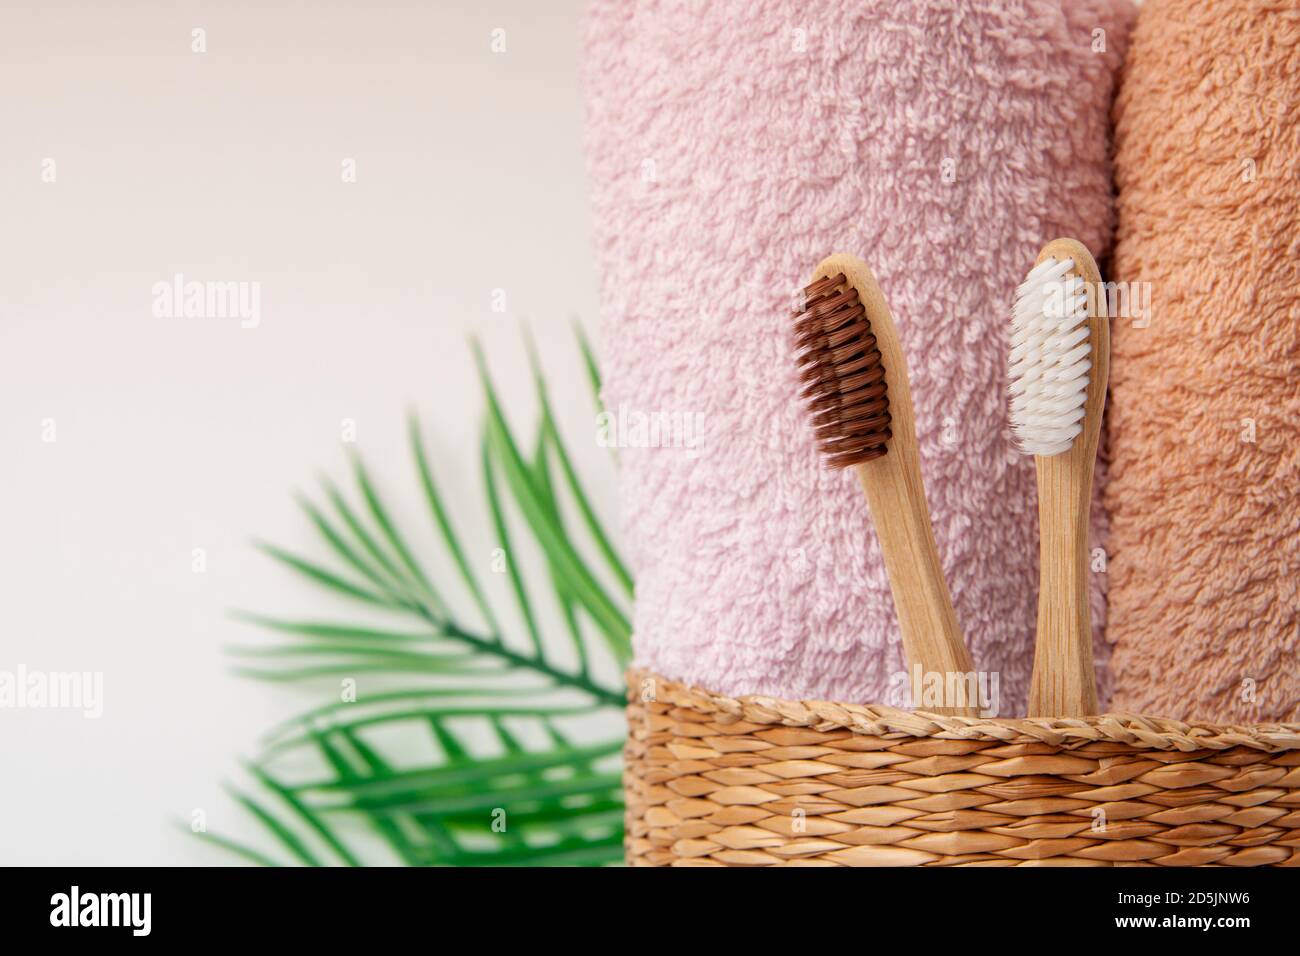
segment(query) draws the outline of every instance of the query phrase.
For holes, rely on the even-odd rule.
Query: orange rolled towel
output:
[[[1141,8],[1115,106],[1118,230],[1112,275],[1128,298],[1126,313],[1113,319],[1109,436],[1111,465],[1104,498],[1110,515],[1108,639],[1112,644],[1113,709],[1178,718],[1237,722],[1300,719],[1300,130],[1300,10],[1294,2],[1151,0]]]

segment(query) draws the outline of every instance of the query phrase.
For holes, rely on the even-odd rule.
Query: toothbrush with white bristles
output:
[[[1095,714],[1097,708],[1089,603],[1088,529],[1092,479],[1107,384],[1109,348],[1105,301],[1096,264],[1084,245],[1072,239],[1055,239],[1042,249],[1035,266],[1015,293],[1008,370],[1011,430],[1022,452],[1036,456],[1040,537],[1040,581],[1036,645],[1029,699],[1029,716],[1081,716]]]

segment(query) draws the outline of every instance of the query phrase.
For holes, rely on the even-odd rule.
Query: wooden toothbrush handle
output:
[[[925,680],[930,674],[939,674],[944,687],[961,687],[964,693],[971,687],[965,676],[973,674],[973,666],[954,612],[933,535],[923,485],[914,446],[911,454],[899,454],[896,440],[887,455],[857,466],[858,476],[865,491],[884,559],[909,669],[914,672],[918,665]],[[915,707],[946,714],[977,716],[978,709],[975,700],[965,706],[925,706],[917,700]]]
[[[1089,575],[1087,538],[1091,483],[1091,463],[1084,470],[1073,459],[1083,442],[1078,442],[1075,449],[1060,455],[1037,458],[1040,543],[1040,580],[1036,644],[1028,707],[1029,716],[1085,716],[1097,713],[1097,702],[1089,603]]]

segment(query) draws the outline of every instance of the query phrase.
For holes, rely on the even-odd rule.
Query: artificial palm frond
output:
[[[382,675],[397,687],[324,704],[270,731],[261,755],[246,767],[255,790],[231,793],[272,839],[276,851],[262,852],[213,833],[201,836],[255,863],[364,864],[363,843],[384,843],[393,859],[408,865],[520,865],[602,864],[621,860],[623,807],[620,780],[623,694],[618,676],[630,657],[630,576],[596,516],[560,434],[532,342],[528,350],[541,416],[528,454],[508,424],[477,343],[473,348],[487,406],[480,458],[486,508],[515,611],[494,605],[483,575],[462,545],[435,479],[416,418],[410,417],[409,436],[417,481],[453,576],[437,582],[409,546],[415,532],[398,527],[360,456],[352,459],[355,504],[333,483],[325,484],[324,501],[299,500],[329,560],[305,557],[262,542],[258,547],[278,563],[358,609],[355,621],[292,620],[257,614],[238,616],[275,636],[275,643],[233,648],[243,674],[272,682]],[[544,573],[525,578],[511,519],[543,557]],[[395,736],[406,749],[425,751],[416,761],[395,759],[382,742]],[[586,367],[599,403],[599,378],[590,348],[580,335]],[[452,609],[459,604],[474,607],[473,621]],[[547,616],[538,602],[543,596],[556,613]]]

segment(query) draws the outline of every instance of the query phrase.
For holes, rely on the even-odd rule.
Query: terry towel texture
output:
[[[1024,712],[1038,596],[1034,462],[1012,450],[1006,421],[1005,372],[1011,296],[1045,240],[1076,235],[1100,257],[1108,251],[1112,224],[1107,114],[1133,8],[1117,0],[940,2],[754,0],[722,2],[595,0],[589,16],[584,75],[607,408],[633,426],[659,414],[661,446],[674,423],[691,449],[625,446],[621,453],[623,528],[637,582],[635,661],[667,677],[723,692],[901,704],[903,661],[890,592],[865,503],[853,473],[824,470],[797,397],[789,333],[795,294],[818,261],[835,250],[856,253],[870,264],[884,288],[908,353],[922,460],[938,547],[977,668],[1000,672],[1001,713]],[[1098,574],[1093,623],[1100,629],[1104,611]],[[627,445],[655,444],[632,428]]]
[[[1141,9],[1116,105],[1116,177],[1120,207],[1114,278],[1151,285],[1149,328],[1118,317],[1113,323],[1110,421],[1111,473],[1106,498],[1112,517],[1110,639],[1113,643],[1114,706],[1128,711],[1217,721],[1300,720],[1300,247],[1300,13],[1295,5],[1233,0],[1213,3],[1150,1]]]

